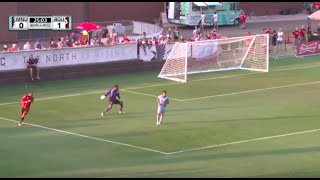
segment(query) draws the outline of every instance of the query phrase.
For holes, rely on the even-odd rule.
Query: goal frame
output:
[[[156,77],[169,80],[178,81],[176,82],[186,83],[187,81],[187,75],[203,73],[214,72],[224,71],[235,70],[245,70],[263,72],[269,72],[269,49],[270,45],[269,34],[256,34],[256,35],[227,38],[227,39],[231,41],[234,40],[244,41],[250,38],[252,38],[248,49],[246,49],[246,52],[244,56],[240,65],[238,66],[226,68],[206,70],[201,70],[194,72],[188,72],[188,46],[189,44],[204,43],[217,42],[221,41],[225,41],[226,39],[222,39],[208,40],[193,42],[184,42],[186,43],[177,42],[173,45],[172,49],[179,45],[184,45],[186,50],[184,53],[185,53],[184,72],[176,74],[172,74],[172,76],[185,74],[183,79],[176,78],[174,77],[170,77],[161,75],[161,72],[163,72],[165,68],[170,62],[168,61],[171,57],[171,53],[170,53],[165,62],[158,76]],[[244,63],[246,58],[247,58],[251,48],[253,47],[253,44],[258,36],[265,36],[266,38],[266,69],[260,69],[248,68],[242,67],[243,63]]]

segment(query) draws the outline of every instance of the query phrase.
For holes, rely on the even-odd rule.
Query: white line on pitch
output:
[[[167,155],[169,155],[181,153],[193,151],[202,150],[212,148],[224,146],[243,143],[249,142],[270,139],[282,137],[295,135],[308,133],[320,131],[320,129],[313,129],[315,130],[310,130],[298,132],[285,134],[280,135],[270,136],[260,138],[252,139],[245,140],[232,142],[228,143],[214,145],[198,148],[196,148],[184,150],[172,152],[167,153]]]
[[[43,126],[29,123],[22,123],[31,126],[40,128],[54,131],[62,133],[76,136],[86,138],[95,140],[100,141],[106,142],[114,144],[116,144],[129,147],[140,149],[148,151],[153,152],[164,154],[168,154],[167,153],[160,151],[147,148],[137,146],[129,144],[113,141],[99,138],[88,136],[66,131],[53,128]],[[9,121],[13,122],[18,123],[19,121],[14,120],[2,117],[0,117],[0,119],[7,121]],[[18,126],[17,128],[19,128]]]
[[[72,94],[68,95],[56,96],[45,98],[41,98],[34,100],[37,101],[45,100],[56,99],[61,98],[78,96],[94,94],[103,93],[104,91],[102,90],[100,91],[85,93]],[[261,72],[256,72],[254,73],[245,73],[233,75],[216,77],[192,80],[189,82],[196,81],[202,81],[209,80],[226,78],[238,76],[242,76],[255,74],[259,74]],[[182,83],[167,83],[165,84],[157,84],[148,86],[134,87],[130,88],[126,88],[126,90],[130,90],[137,89],[155,87],[169,85],[180,84]],[[312,68],[320,66],[320,65],[316,65],[312,66],[307,66],[292,68],[284,69],[272,70],[277,72],[294,70],[300,69],[303,69]],[[6,103],[0,103],[0,106],[4,105],[17,104],[21,102],[8,102]],[[184,100],[179,100],[182,101]],[[179,101],[178,99],[177,101]]]
[[[55,99],[69,97],[79,96],[86,95],[94,94],[103,93],[103,91],[97,91],[93,92],[84,93],[72,94],[59,96],[55,96],[46,98],[43,98],[35,99],[35,101],[39,101],[46,100]],[[7,103],[1,103],[0,106],[5,105],[13,104],[22,103],[20,102],[9,102]]]
[[[147,96],[154,97],[158,97],[158,96],[150,94],[141,93],[139,92],[131,91],[124,89],[122,91],[130,93],[142,95]],[[172,98],[169,99],[172,100],[181,101],[183,100]]]
[[[315,81],[311,82],[295,84],[281,86],[277,86],[266,88],[256,89],[244,91],[237,92],[231,93],[222,94],[207,96],[195,98],[194,98],[179,100],[184,102],[186,101],[190,101],[202,99],[207,99],[211,98],[220,97],[228,96],[241,94],[254,92],[270,90],[276,89],[289,88],[289,87],[302,86],[316,84],[320,83],[320,81]]]
[[[312,66],[295,67],[291,68],[281,69],[272,70],[271,72],[276,72],[287,71],[301,69],[306,69],[310,68],[319,67],[320,65],[318,64],[316,64]]]

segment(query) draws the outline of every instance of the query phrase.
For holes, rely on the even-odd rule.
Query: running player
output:
[[[169,104],[169,98],[167,96],[167,92],[165,91],[164,90],[162,94],[158,96],[157,101],[158,108],[157,113],[157,125],[160,125],[163,118],[164,114],[165,113],[167,104]]]
[[[112,109],[114,103],[115,104],[119,104],[120,106],[120,108],[119,113],[123,113],[122,108],[123,110],[123,101],[122,101],[120,96],[119,89],[118,85],[115,85],[114,88],[106,92],[104,96],[108,96],[109,94],[109,104],[101,114],[101,116],[104,116],[105,113]],[[118,96],[118,100],[117,98]]]
[[[21,115],[20,113],[21,118],[20,123],[19,121],[18,126],[21,126],[23,121],[24,121],[25,116],[27,115],[30,109],[31,105],[32,104],[34,100],[33,93],[31,92],[27,93],[29,94],[24,95],[21,99],[22,106],[21,111]]]

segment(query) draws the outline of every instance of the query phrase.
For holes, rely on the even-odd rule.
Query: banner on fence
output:
[[[167,60],[169,53],[170,55],[171,50],[173,47],[174,43],[170,44],[161,44],[150,46],[141,46],[139,47],[140,59],[144,60],[145,61],[154,61],[163,60]]]
[[[137,43],[131,43],[125,44],[111,46],[99,47],[77,48],[70,48],[49,50],[24,51],[4,53],[0,53],[0,71],[15,70],[26,69],[27,65],[27,60],[31,54],[39,59],[38,67],[55,67],[69,65],[76,65],[87,64],[108,62],[125,60],[136,59],[138,58],[137,49]]]
[[[320,41],[311,41],[309,42],[304,42],[297,44],[296,52],[296,56],[300,57],[305,56],[313,55],[318,54],[320,54]]]

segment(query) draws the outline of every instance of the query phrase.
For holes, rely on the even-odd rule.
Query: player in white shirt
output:
[[[213,16],[214,25],[214,29],[218,29],[218,15],[216,11]]]
[[[157,111],[157,125],[160,125],[163,118],[164,114],[165,113],[167,104],[169,104],[169,98],[167,96],[167,92],[165,91],[164,90],[162,94],[158,96],[157,101],[158,108]]]
[[[281,28],[280,27],[277,33],[277,40],[278,50],[281,49],[282,49],[283,39],[283,32]]]
[[[201,14],[201,30],[204,30],[205,24],[206,24],[205,19],[205,15],[203,11]]]

